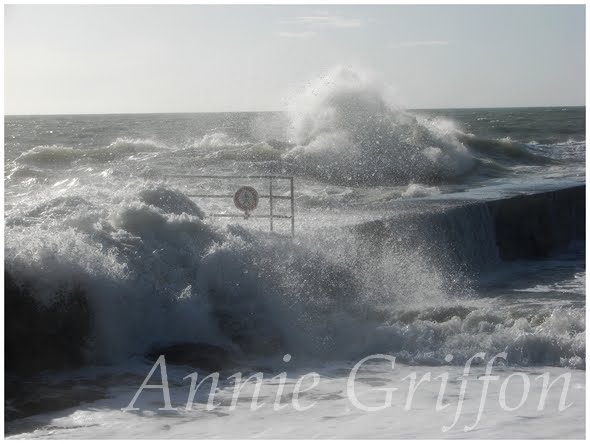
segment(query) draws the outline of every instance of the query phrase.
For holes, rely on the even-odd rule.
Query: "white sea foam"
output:
[[[186,408],[190,383],[186,378],[188,368],[168,365],[171,405],[178,410],[163,412],[156,409],[163,407],[162,389],[144,390],[135,405],[140,411],[123,413],[120,409],[128,405],[138,387],[116,386],[111,388],[108,398],[54,414],[39,415],[28,420],[33,424],[48,423],[12,437],[23,439],[133,439],[139,436],[167,439],[211,439],[274,438],[283,439],[287,436],[295,438],[456,439],[547,439],[583,438],[585,433],[585,372],[537,366],[532,372],[524,368],[501,389],[512,372],[501,365],[494,366],[492,376],[500,379],[490,383],[486,395],[482,394],[484,382],[478,378],[484,375],[484,367],[472,368],[468,377],[463,377],[463,367],[435,366],[409,366],[396,362],[393,370],[389,361],[377,360],[365,364],[356,377],[353,390],[348,385],[352,364],[348,362],[321,363],[314,366],[320,378],[317,387],[309,391],[303,391],[312,384],[310,376],[300,385],[299,410],[295,409],[292,401],[299,379],[313,368],[297,368],[298,356],[294,355],[290,365],[283,365],[286,374],[281,397],[276,402],[279,385],[274,374],[265,369],[258,399],[260,406],[257,410],[250,407],[258,386],[256,380],[245,381],[235,410],[230,410],[235,389],[233,385],[221,383],[214,397],[216,408],[207,410],[208,382],[199,388],[190,410]],[[547,391],[543,409],[537,409],[543,392],[541,374],[546,374],[557,384]],[[569,374],[571,379],[567,387],[566,410],[558,410],[563,384],[562,374]],[[148,374],[149,366],[130,369],[136,372],[138,384]],[[407,409],[412,375],[419,381]],[[461,385],[466,379],[464,398],[456,421]],[[371,412],[361,410],[352,403],[352,392],[360,405],[375,408]],[[531,388],[522,402],[526,379]],[[441,392],[443,409],[435,408]],[[519,407],[514,412],[502,407],[502,402],[509,407]],[[391,402],[387,402],[387,389],[392,390]],[[483,401],[482,418],[476,420]],[[199,383],[207,374],[199,372]],[[446,376],[448,380],[443,389],[442,379]],[[20,427],[28,425],[25,419]],[[278,411],[275,402],[281,407]]]
[[[430,187],[419,184],[410,184],[407,188],[402,194],[402,197],[406,198],[421,197],[440,194],[440,189],[437,187]]]
[[[298,145],[284,156],[288,159],[296,161],[307,173],[324,179],[348,183],[401,183],[413,180],[430,181],[443,181],[463,175],[474,167],[474,162],[467,148],[455,137],[452,123],[447,120],[429,120],[395,108],[387,97],[386,87],[367,74],[343,67],[337,67],[324,76],[314,81],[299,95],[294,97],[289,108],[291,119],[291,137]]]
[[[200,140],[195,141],[193,147],[204,148],[236,147],[244,146],[252,144],[249,142],[241,142],[230,136],[222,132],[215,132],[204,135]]]
[[[493,352],[509,350],[511,363],[584,366],[584,335],[583,310],[573,309],[513,314],[506,309],[501,314],[452,296],[441,269],[437,270],[420,249],[397,248],[375,257],[369,244],[360,250],[349,250],[350,234],[337,231],[331,240],[322,235],[293,243],[290,239],[253,232],[236,226],[221,229],[205,219],[201,209],[180,192],[162,187],[134,187],[116,192],[106,201],[93,196],[81,188],[14,212],[7,218],[6,269],[18,280],[31,285],[36,299],[47,304],[57,294],[81,289],[90,300],[96,325],[88,355],[97,362],[113,362],[148,350],[152,344],[179,341],[200,341],[237,347],[248,353],[268,353],[280,348],[305,356],[353,357],[372,350],[391,350],[409,362],[441,362],[447,352],[464,357],[480,348]]]

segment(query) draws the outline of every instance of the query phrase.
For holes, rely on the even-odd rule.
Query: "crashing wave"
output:
[[[340,239],[311,238],[294,242],[289,238],[234,227],[220,228],[202,217],[201,209],[179,191],[160,187],[131,190],[121,190],[106,203],[83,194],[53,198],[7,219],[6,272],[12,285],[6,297],[9,310],[32,310],[41,321],[34,325],[11,324],[9,349],[14,350],[28,337],[36,337],[25,355],[36,357],[34,347],[53,352],[60,347],[75,347],[87,362],[114,362],[149,351],[154,344],[197,342],[219,345],[236,352],[255,355],[284,352],[313,357],[352,358],[375,351],[391,351],[407,362],[440,362],[450,352],[458,363],[474,351],[509,352],[509,363],[523,365],[545,364],[584,367],[585,330],[583,309],[565,308],[512,312],[507,308],[501,312],[471,300],[454,297],[434,263],[421,257],[426,251],[399,248],[389,254],[378,254],[372,249],[349,251],[351,244]],[[41,330],[52,324],[59,331],[69,324],[73,330],[67,336],[85,334],[84,341],[63,343]]]
[[[299,96],[294,98],[290,106],[291,126],[291,136],[297,145],[283,157],[287,160],[295,161],[305,173],[327,180],[351,184],[371,184],[406,183],[413,181],[428,183],[453,180],[468,173],[474,168],[475,162],[470,152],[456,137],[448,121],[441,122],[422,118],[411,113],[397,109],[388,101],[384,87],[368,76],[343,67],[338,67],[314,82]]]

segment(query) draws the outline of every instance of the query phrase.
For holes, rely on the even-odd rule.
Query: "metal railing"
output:
[[[258,193],[258,198],[269,200],[269,214],[250,214],[247,212],[241,214],[235,213],[217,213],[207,214],[211,217],[230,218],[269,218],[270,228],[270,232],[274,231],[274,219],[291,219],[291,235],[295,236],[295,212],[294,189],[294,180],[292,176],[258,175],[167,175],[166,178],[205,179],[222,179],[231,180],[235,179],[262,180],[268,180],[268,194],[262,194]],[[290,200],[290,215],[279,214],[275,214],[273,200]],[[289,195],[278,194],[273,194],[273,181],[289,181]],[[235,194],[187,194],[187,196],[195,198],[231,199],[235,199]]]

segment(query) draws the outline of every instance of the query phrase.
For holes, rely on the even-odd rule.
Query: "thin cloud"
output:
[[[406,42],[397,43],[392,45],[392,48],[417,47],[423,46],[436,47],[445,46],[449,45],[449,41],[408,41]]]
[[[309,16],[303,16],[297,17],[284,23],[305,25],[308,26],[331,28],[357,28],[362,26],[362,22],[360,19],[331,15],[313,15]]]
[[[316,37],[317,33],[313,31],[306,31],[302,32],[280,32],[277,34],[281,37],[285,38],[302,39],[306,39]]]

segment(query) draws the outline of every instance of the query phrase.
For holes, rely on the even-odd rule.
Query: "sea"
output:
[[[280,112],[4,116],[5,313],[5,435],[10,438],[529,438],[583,438],[585,434],[585,244],[556,219],[551,227],[569,242],[542,254],[501,254],[489,202],[585,186],[585,107],[408,110],[391,103],[382,88],[345,70],[306,85]],[[246,213],[234,204],[234,193],[242,186],[255,188],[257,207]],[[208,406],[211,377],[192,393],[195,381],[217,371],[213,405]],[[236,397],[237,372],[244,378],[242,390]],[[484,384],[487,369],[499,379]]]

